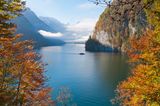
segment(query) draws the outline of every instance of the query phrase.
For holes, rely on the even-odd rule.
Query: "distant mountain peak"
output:
[[[40,16],[39,18],[46,24],[57,32],[65,32],[66,31],[65,24],[62,23],[58,20],[52,17],[44,17]]]
[[[50,27],[41,20],[39,18],[30,8],[26,8],[26,9],[23,13],[23,15],[29,22],[33,24],[33,25],[36,29],[37,30],[44,30],[52,32],[55,32],[55,30]]]
[[[53,32],[54,34],[55,30],[51,28],[37,17],[36,15],[31,9],[27,8],[26,7],[26,12],[25,10],[22,14],[22,16],[20,16],[13,20],[11,21],[14,22],[17,26],[17,32],[15,33],[20,33],[24,35],[21,39],[22,40],[32,40],[36,43],[36,47],[46,46],[53,45],[57,45],[64,44],[64,42],[58,39],[52,39],[46,38],[39,33],[37,32],[40,30],[48,31],[49,32]]]

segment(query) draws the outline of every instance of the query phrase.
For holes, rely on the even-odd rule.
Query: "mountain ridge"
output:
[[[65,24],[62,23],[58,20],[52,17],[48,17],[40,16],[39,19],[41,20],[47,25],[52,28],[55,28],[53,29],[57,32],[65,32],[66,31]]]
[[[27,9],[27,10],[23,12],[21,16],[17,17],[17,18],[12,20],[12,22],[16,24],[17,25],[17,29],[16,33],[19,33],[23,35],[20,39],[21,40],[33,40],[31,41],[35,42],[35,47],[49,46],[60,45],[64,44],[65,42],[61,40],[57,39],[50,39],[46,38],[39,33],[39,32],[37,31],[41,29],[50,31],[55,32],[55,31],[50,28],[51,29],[48,29],[49,27],[50,26],[46,27],[44,26],[48,26],[44,24],[46,23],[42,23],[44,22],[40,20],[36,15],[36,14],[29,9]],[[36,24],[31,22],[35,21],[36,18],[36,20],[37,24],[35,25]],[[37,17],[32,21],[29,20],[32,20],[32,17]],[[27,15],[26,17],[26,13],[27,11]],[[38,26],[39,25],[41,26]]]

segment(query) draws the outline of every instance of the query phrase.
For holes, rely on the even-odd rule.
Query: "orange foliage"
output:
[[[141,38],[137,40],[138,39],[133,38],[130,40],[131,48],[133,49],[128,50],[128,54],[130,57],[130,61],[129,61],[134,67],[132,70],[132,76],[131,76],[125,81],[119,84],[117,91],[117,96],[116,100],[120,101],[121,105],[138,106],[151,106],[151,105],[155,106],[159,106],[160,104],[160,59],[160,42],[156,42],[158,41],[154,37],[158,35],[153,32],[154,31],[147,31]]]
[[[17,37],[9,38],[1,38],[0,41],[1,48],[0,49],[0,77],[1,81],[0,86],[0,101],[2,104],[6,104],[10,105],[12,104],[16,105],[20,104],[32,106],[40,105],[47,106],[52,103],[52,101],[49,94],[50,90],[50,88],[45,87],[44,82],[45,82],[45,78],[43,74],[44,70],[43,65],[39,60],[38,58],[39,58],[38,54],[35,53],[32,48],[32,43],[29,41],[27,41],[15,42],[18,37],[16,36]]]
[[[0,0],[0,106],[48,106],[53,105],[53,102],[50,96],[50,93],[51,89],[45,86],[45,83],[46,79],[44,75],[44,65],[40,62],[40,58],[38,54],[33,50],[32,43],[31,41],[18,41],[18,38],[22,37],[20,36],[22,35],[14,35],[15,31],[16,31],[16,27],[13,23],[9,23],[10,19],[12,19],[19,15],[20,15],[21,10],[23,10],[24,6],[23,2],[20,0]]]
[[[146,12],[148,20],[148,21],[152,27],[152,31],[151,29],[145,32],[144,33],[139,39],[133,38],[130,39],[130,48],[128,48],[128,54],[130,58],[129,62],[132,65],[131,76],[127,78],[128,79],[124,81],[119,84],[117,90],[117,95],[115,99],[114,100],[122,105],[127,106],[160,106],[160,21],[160,1],[158,0],[143,0],[144,4],[151,3],[151,5],[146,7]]]

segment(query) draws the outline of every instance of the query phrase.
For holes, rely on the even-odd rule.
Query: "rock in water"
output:
[[[117,48],[113,48],[109,46],[104,45],[95,40],[91,39],[90,39],[86,42],[85,47],[86,52],[87,51],[94,52],[118,52],[118,49]]]

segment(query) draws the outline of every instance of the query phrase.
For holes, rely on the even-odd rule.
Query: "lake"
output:
[[[110,100],[114,98],[115,94],[114,92],[118,83],[123,80],[127,77],[128,70],[128,64],[126,63],[127,57],[117,53],[96,53],[86,52],[84,47],[86,46],[83,44],[67,44],[63,46],[57,46],[45,47],[41,48],[39,52],[42,56],[42,61],[48,64],[45,68],[48,71],[45,73],[48,78],[48,80],[47,84],[51,87],[53,88],[52,97],[55,101],[57,97],[63,97],[62,93],[64,93],[66,98],[68,97],[71,100],[64,100],[67,105],[65,106],[110,106],[112,105],[110,101]],[[57,105],[57,106],[61,106],[61,103],[58,98]],[[81,55],[78,53],[85,53],[85,55]]]

